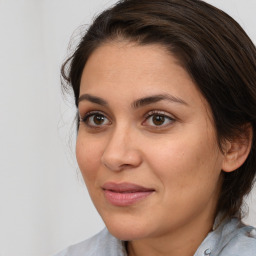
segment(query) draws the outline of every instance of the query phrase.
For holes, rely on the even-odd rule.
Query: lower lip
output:
[[[133,204],[137,202],[146,198],[154,192],[152,191],[134,192],[130,193],[123,192],[125,193],[116,192],[108,190],[104,190],[104,193],[106,198],[112,205],[119,206],[128,206]]]

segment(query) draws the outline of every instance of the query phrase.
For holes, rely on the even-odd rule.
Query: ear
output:
[[[222,164],[222,170],[225,172],[231,172],[239,168],[246,160],[250,152],[252,144],[253,133],[251,124],[247,124],[242,127],[242,131],[238,136],[231,140],[225,142],[224,151],[224,158]]]

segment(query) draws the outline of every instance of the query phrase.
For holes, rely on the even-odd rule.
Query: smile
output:
[[[129,183],[118,183],[120,184],[109,182],[111,183],[105,183],[102,188],[103,188],[104,194],[108,202],[115,206],[128,206],[146,198],[154,192],[155,190],[150,188],[146,188],[141,186]]]

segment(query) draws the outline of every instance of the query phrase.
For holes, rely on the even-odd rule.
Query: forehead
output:
[[[144,94],[148,92],[163,93],[165,92],[175,94],[194,100],[193,96],[204,101],[203,97],[188,73],[179,63],[178,59],[169,52],[162,46],[157,44],[145,45],[142,46],[137,44],[123,41],[114,41],[102,45],[93,52],[89,58],[84,68],[81,81],[80,93],[97,90],[97,93],[118,90],[126,91],[127,95],[136,88],[136,94]],[[137,95],[143,97],[144,95]]]
[[[168,70],[173,63],[173,62],[178,63],[175,57],[170,54],[163,46],[157,44],[143,45],[139,45],[135,43],[123,41],[114,41],[103,44],[99,47],[92,53],[87,62],[84,71],[89,68],[94,70],[95,74],[97,71],[99,75],[107,74],[111,76],[118,74],[120,74],[123,79],[131,80],[132,77],[129,77],[132,71],[137,77],[139,74],[144,75],[152,75],[157,72],[152,72],[153,70],[157,71],[165,66]],[[174,69],[174,65],[170,68]],[[170,58],[166,57],[170,55]]]

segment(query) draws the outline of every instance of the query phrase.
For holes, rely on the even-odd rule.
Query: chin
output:
[[[142,223],[136,223],[136,221],[132,222],[130,221],[120,220],[118,221],[114,221],[108,222],[110,221],[104,221],[107,228],[110,233],[115,237],[121,240],[126,241],[136,240],[144,238],[147,236],[147,231],[145,227],[144,228]]]
[[[145,232],[141,232],[138,230],[134,230],[131,226],[126,229],[122,229],[122,230],[119,228],[107,227],[110,233],[115,237],[120,240],[125,241],[130,241],[137,240],[141,239],[145,237]]]

